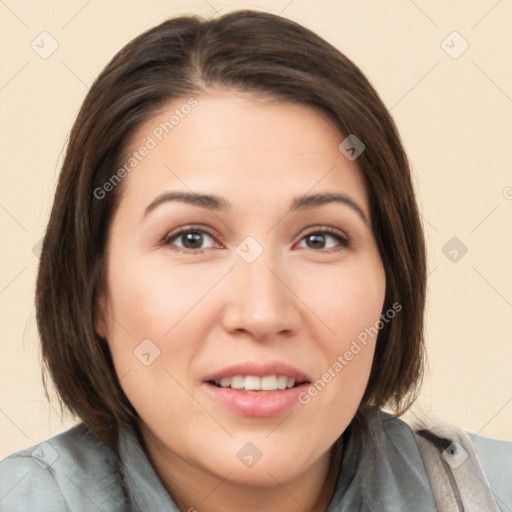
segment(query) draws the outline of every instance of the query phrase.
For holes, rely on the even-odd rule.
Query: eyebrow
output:
[[[232,205],[225,199],[219,196],[189,192],[165,192],[152,201],[145,209],[143,217],[145,217],[159,206],[168,202],[180,202],[197,206],[216,211],[225,211],[230,209]],[[366,224],[368,224],[368,220],[362,208],[349,196],[343,193],[320,193],[322,194],[305,195],[297,197],[292,201],[290,211],[303,211],[313,209],[329,203],[341,203],[346,205],[353,209]]]
[[[145,217],[159,206],[164,203],[177,201],[217,211],[230,209],[231,205],[228,201],[218,196],[188,192],[165,192],[159,196],[146,207],[144,213],[144,217]]]
[[[300,211],[307,210],[319,207],[325,204],[334,203],[341,203],[346,205],[353,209],[361,218],[368,225],[368,220],[362,208],[349,196],[343,193],[323,193],[321,194],[305,195],[295,198],[292,203],[290,210],[293,211]]]

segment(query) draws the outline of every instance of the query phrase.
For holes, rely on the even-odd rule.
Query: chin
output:
[[[277,440],[273,442],[264,439],[268,432],[263,436],[244,436],[243,440],[239,439],[220,449],[218,453],[211,453],[211,460],[218,461],[210,469],[217,477],[224,478],[228,475],[228,480],[239,484],[260,487],[275,487],[276,482],[283,483],[294,479],[313,465],[323,453],[305,453],[303,448],[298,450],[295,443],[288,445]],[[205,461],[209,467],[209,461]]]

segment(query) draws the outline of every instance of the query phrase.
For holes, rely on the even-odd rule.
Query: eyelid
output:
[[[182,226],[171,231],[166,233],[162,240],[169,240],[185,233],[192,232],[199,232],[207,234],[213,237],[219,235],[213,233],[213,231],[205,227],[198,225],[191,224],[189,225]]]
[[[338,239],[339,243],[345,248],[351,247],[351,238],[347,234],[340,230],[329,226],[321,225],[316,225],[305,229],[307,231],[302,232],[300,238],[299,243],[308,235],[317,233],[322,234],[326,234]],[[317,252],[322,252],[322,250],[318,250]],[[323,252],[329,252],[324,250]]]
[[[326,233],[330,234],[337,235],[341,238],[347,239],[348,241],[349,237],[343,231],[333,227],[322,225],[309,226],[302,234],[302,237],[306,236],[312,233]]]
[[[159,245],[162,246],[166,246],[171,245],[171,240],[178,238],[184,234],[192,232],[205,234],[211,237],[214,241],[218,235],[216,232],[200,225],[188,225],[182,226],[172,231],[167,233],[162,239]],[[188,249],[177,246],[173,246],[173,249],[181,252],[190,253],[197,253],[202,252],[206,249]]]

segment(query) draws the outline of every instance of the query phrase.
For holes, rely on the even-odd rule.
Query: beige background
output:
[[[91,0],[47,1],[0,0],[1,65],[0,72],[1,139],[0,218],[2,238],[0,278],[1,339],[0,344],[0,457],[37,443],[69,427],[74,422],[68,418],[61,423],[56,408],[48,406],[42,390],[33,298],[38,259],[37,246],[47,222],[62,152],[71,124],[91,82],[117,50],[142,31],[178,13],[198,13],[207,17],[238,8],[254,8],[284,15],[311,28],[351,57],[369,77],[395,118],[413,166],[428,242],[430,275],[427,318],[430,367],[418,405],[427,415],[447,419],[475,433],[512,440],[512,143],[512,0],[450,1],[400,0],[386,1],[321,1],[291,0],[248,2],[148,0],[136,2]],[[442,251],[451,237],[457,237],[469,251],[454,263]],[[51,49],[49,36],[37,37],[45,30],[58,42],[58,49],[45,60],[31,48],[45,38],[45,49]]]

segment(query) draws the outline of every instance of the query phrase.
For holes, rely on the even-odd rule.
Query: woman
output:
[[[172,19],[139,36],[116,55],[94,83],[73,126],[41,255],[36,295],[38,323],[45,365],[64,405],[82,422],[76,427],[4,460],[0,468],[0,510],[104,510],[229,511],[478,510],[510,510],[512,444],[465,434],[452,426],[410,428],[400,417],[418,393],[423,367],[423,321],[426,275],[425,246],[408,163],[391,116],[359,69],[331,45],[298,24],[270,14],[239,10],[208,22],[192,16]]]

